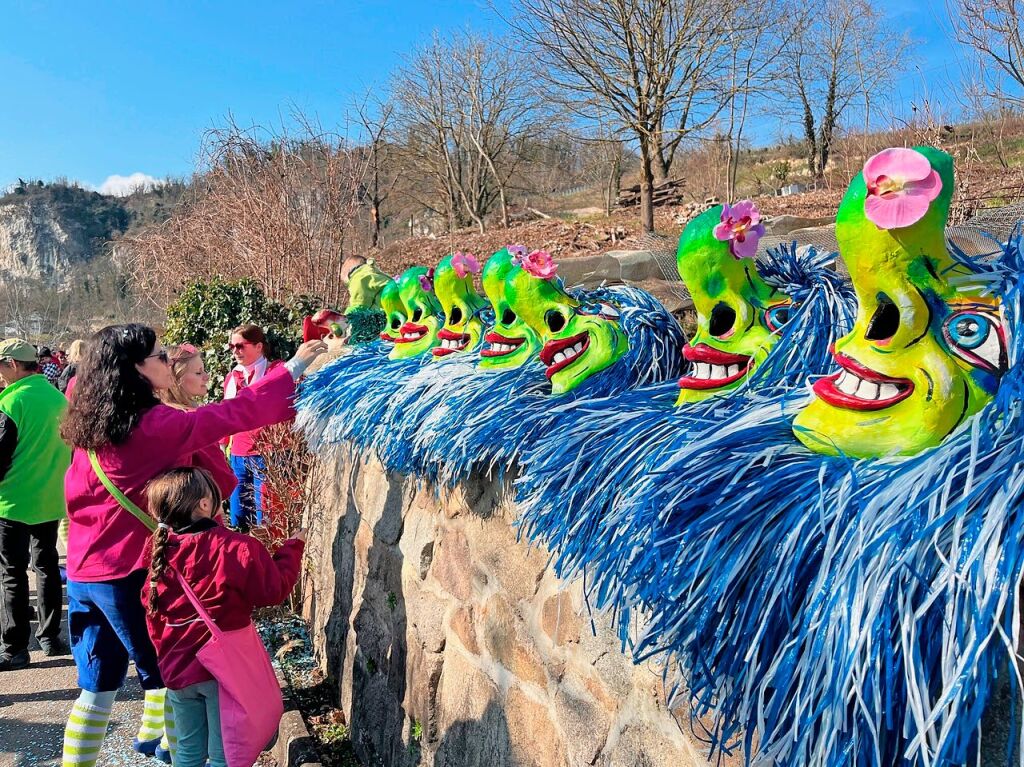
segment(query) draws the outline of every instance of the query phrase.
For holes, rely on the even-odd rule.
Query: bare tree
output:
[[[376,248],[380,246],[382,207],[389,197],[399,179],[399,174],[395,166],[397,162],[397,154],[391,142],[391,132],[393,128],[395,108],[391,102],[381,102],[371,103],[369,96],[356,109],[360,124],[366,135],[366,166],[365,197],[370,207],[370,223],[371,247]]]
[[[411,165],[428,179],[429,200],[421,200],[427,208],[443,214],[453,227],[472,222],[482,233],[485,229],[485,218],[497,204],[504,224],[508,225],[508,183],[522,161],[522,146],[543,127],[544,101],[536,90],[525,55],[506,41],[479,36],[467,30],[444,38],[435,36],[431,43],[416,51],[394,75],[393,90],[397,108],[396,117],[404,135],[406,150],[414,157]]]
[[[652,194],[655,181],[667,177],[678,148],[686,138],[712,124],[730,99],[730,90],[727,75],[730,36],[737,34],[743,15],[721,0],[519,0],[518,12],[509,22],[538,55],[541,75],[584,121],[602,117],[638,143],[640,152],[641,219],[644,231],[654,231]]]
[[[168,221],[137,236],[123,238],[118,245],[118,255],[140,290],[162,306],[186,280],[217,276],[254,278],[269,296],[278,301],[291,292],[314,295],[330,303],[341,303],[345,293],[340,278],[341,261],[353,242],[362,208],[361,186],[365,173],[364,157],[347,146],[342,139],[297,116],[301,126],[296,133],[241,129],[233,123],[207,134],[204,145],[204,171],[193,180],[192,198],[183,203]]]
[[[959,42],[973,49],[982,65],[978,69],[984,76],[978,80],[984,95],[1011,102],[1018,110],[1024,105],[1024,32],[1021,25],[1024,20],[1024,5],[1018,0],[948,0],[947,4],[953,30]],[[991,71],[990,64],[997,66],[995,72]]]
[[[837,129],[844,114],[858,96],[871,93],[888,84],[904,64],[909,45],[906,35],[893,29],[869,0],[850,0],[840,3],[818,0],[808,17],[808,23],[799,26],[785,57],[781,60],[776,75],[785,96],[796,97],[800,106],[808,169],[813,178],[822,177],[829,161]],[[868,51],[885,51],[885,61],[866,65],[861,55]]]

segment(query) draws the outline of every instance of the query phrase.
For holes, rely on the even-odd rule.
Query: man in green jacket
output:
[[[0,377],[6,386],[0,393],[0,599],[0,672],[23,668],[30,663],[28,651],[31,617],[27,571],[30,564],[37,574],[37,637],[45,654],[51,656],[67,654],[67,647],[61,638],[62,591],[56,546],[59,522],[65,516],[64,477],[70,463],[71,451],[60,437],[59,427],[66,405],[66,398],[40,374],[34,347],[19,338],[0,341]]]

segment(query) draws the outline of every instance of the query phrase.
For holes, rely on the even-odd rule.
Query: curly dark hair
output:
[[[61,428],[61,436],[70,446],[94,450],[111,444],[117,445],[126,441],[144,413],[159,402],[151,384],[136,368],[155,350],[157,337],[155,331],[146,325],[133,324],[108,326],[93,336],[77,369],[76,386]]]

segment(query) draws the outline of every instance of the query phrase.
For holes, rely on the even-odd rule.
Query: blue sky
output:
[[[97,187],[112,174],[189,175],[204,131],[223,122],[229,111],[243,125],[277,123],[293,104],[329,125],[339,125],[347,102],[384,80],[403,54],[437,30],[469,26],[482,31],[502,29],[482,0],[374,0],[337,2],[238,0],[206,3],[162,0],[37,2],[0,0],[0,188],[20,177],[51,179],[62,175]],[[899,0],[886,6],[896,25],[906,26],[919,42],[920,69],[899,80],[903,99],[920,98],[922,90],[934,91],[948,74],[949,46],[942,33],[943,0]]]

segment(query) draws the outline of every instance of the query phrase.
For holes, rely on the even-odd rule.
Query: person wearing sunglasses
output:
[[[84,767],[95,766],[108,725],[116,692],[123,684],[130,660],[134,662],[146,699],[142,724],[133,745],[136,751],[169,759],[171,742],[163,743],[163,685],[146,625],[142,602],[150,527],[128,510],[132,504],[148,514],[147,486],[150,480],[176,466],[202,465],[208,447],[231,434],[289,420],[295,415],[292,406],[296,381],[311,361],[327,349],[321,341],[302,345],[294,357],[230,400],[183,410],[161,402],[157,394],[174,386],[175,380],[167,351],[158,344],[155,330],[139,323],[106,327],[90,339],[60,433],[73,450],[64,485],[70,532],[68,552],[68,625],[81,692],[72,709],[64,739],[64,763]]]
[[[264,499],[263,488],[266,467],[259,428],[233,434],[228,443],[228,461],[238,482],[229,498],[231,525],[242,532],[263,524]],[[242,325],[232,331],[228,347],[237,364],[225,379],[224,398],[227,402],[246,388],[255,384],[282,364],[280,360],[273,359],[273,352],[263,329],[256,325]]]

